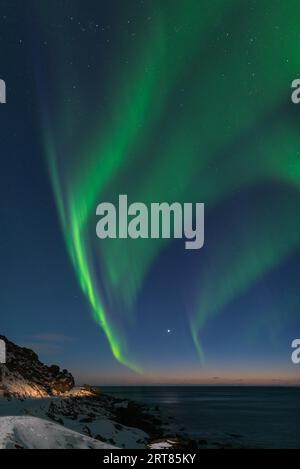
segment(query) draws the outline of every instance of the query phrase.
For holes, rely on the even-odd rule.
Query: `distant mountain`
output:
[[[57,365],[47,366],[40,361],[37,354],[28,348],[20,347],[11,342],[5,336],[0,336],[0,339],[5,341],[6,345],[6,364],[0,364],[0,396],[13,397],[38,397],[57,396],[69,391],[74,387],[74,379],[71,373],[66,370],[61,370]]]
[[[106,443],[101,442],[51,422],[39,418],[27,416],[10,417],[0,417],[0,449],[90,449],[115,449],[115,447]]]

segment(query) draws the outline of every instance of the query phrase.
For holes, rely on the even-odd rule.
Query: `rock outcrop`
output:
[[[0,365],[0,395],[8,397],[17,397],[21,398],[32,397],[39,397],[56,396],[61,395],[71,390],[74,386],[74,377],[66,370],[61,370],[57,365],[47,366],[40,361],[37,354],[28,348],[20,347],[9,341],[6,337],[0,336],[0,339],[5,341],[6,345],[6,363]]]

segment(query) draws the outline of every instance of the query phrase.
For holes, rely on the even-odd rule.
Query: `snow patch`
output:
[[[26,416],[17,417],[0,417],[0,449],[65,449],[69,448],[80,449],[116,449],[116,447],[99,441],[51,422],[39,418]]]

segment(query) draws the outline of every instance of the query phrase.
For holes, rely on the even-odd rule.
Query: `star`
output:
[[[167,333],[170,334],[171,332],[171,330],[169,329],[167,329]]]

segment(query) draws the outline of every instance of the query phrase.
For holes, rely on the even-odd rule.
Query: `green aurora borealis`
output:
[[[200,270],[193,283],[194,298],[187,315],[193,342],[201,360],[205,360],[201,337],[204,325],[271,271],[282,263],[299,248],[300,230],[299,216],[300,144],[297,107],[290,100],[290,84],[300,73],[300,36],[299,5],[297,1],[258,1],[159,0],[144,2],[143,12],[124,27],[125,18],[132,18],[136,13],[133,2],[113,2],[116,9],[114,38],[105,57],[92,32],[83,46],[79,39],[72,41],[72,29],[68,41],[58,32],[45,38],[52,48],[52,66],[48,77],[51,99],[43,86],[40,93],[43,110],[43,143],[66,245],[81,288],[89,303],[95,319],[105,333],[114,356],[119,362],[136,371],[144,369],[137,352],[128,345],[127,332],[136,319],[135,305],[152,265],[169,246],[166,240],[97,240],[95,233],[95,209],[100,201],[116,201],[118,194],[127,193],[131,201],[204,202],[210,218],[222,210],[226,215],[227,203],[253,192],[251,204],[240,202],[241,215],[228,213],[223,231],[205,239],[205,246],[195,258]],[[36,12],[44,26],[57,14],[50,5],[40,7],[37,2]],[[83,69],[87,54],[93,54],[93,69]],[[72,56],[72,71],[64,59]],[[62,20],[69,15],[65,10]],[[74,92],[75,98],[67,99]]]

